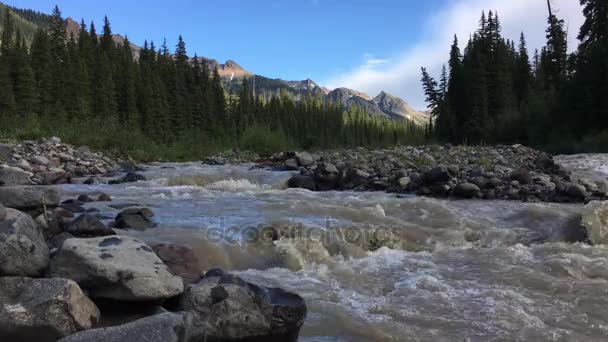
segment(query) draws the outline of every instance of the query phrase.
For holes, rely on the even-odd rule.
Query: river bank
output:
[[[445,198],[520,200],[530,202],[587,203],[596,200],[606,200],[608,191],[608,182],[605,177],[598,177],[579,172],[578,168],[566,169],[549,154],[520,145],[504,146],[433,146],[400,146],[389,149],[369,150],[361,148],[349,150],[323,151],[315,153],[295,152],[277,154],[266,160],[256,160],[259,167],[267,167],[277,170],[288,170],[299,171],[300,175],[289,180],[288,186],[316,191],[344,190],[365,191],[382,191]],[[246,157],[235,154],[210,158],[206,162],[212,165],[242,162]]]

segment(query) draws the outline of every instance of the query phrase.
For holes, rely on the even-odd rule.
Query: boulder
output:
[[[424,179],[427,184],[431,185],[437,183],[446,182],[450,180],[450,174],[447,168],[442,166],[441,166],[433,168],[424,174]]]
[[[13,209],[7,209],[5,221],[0,224],[0,276],[38,276],[47,266],[49,262],[49,251],[42,233],[32,218],[28,215]]]
[[[99,195],[97,201],[103,202],[107,202],[112,201],[112,198],[108,195],[104,193],[103,193]]]
[[[518,169],[513,171],[510,176],[511,180],[514,180],[519,182],[520,184],[525,185],[531,184],[533,182],[533,178],[529,171],[527,167],[522,167]]]
[[[104,236],[115,235],[114,231],[110,228],[106,227],[97,217],[90,214],[83,214],[78,217],[66,228],[66,232],[71,234],[77,237],[97,237]]]
[[[311,191],[315,191],[316,187],[314,181],[311,177],[302,175],[295,175],[288,180],[288,187],[291,188],[299,188],[306,189]]]
[[[32,157],[31,160],[32,163],[37,165],[48,166],[50,162],[48,158],[44,156],[37,155],[37,156]]]
[[[193,324],[190,333],[195,340],[206,337],[211,340],[231,341],[246,340],[273,341],[296,341],[307,312],[304,300],[296,294],[290,293],[278,288],[268,288],[249,283],[233,275],[223,275],[206,277],[197,283],[188,286],[180,302],[180,308],[193,314]]]
[[[130,172],[126,174],[126,175],[119,179],[110,181],[109,184],[116,184],[131,183],[139,181],[145,181],[146,179],[144,176],[134,172]]]
[[[584,206],[582,213],[582,218],[581,222],[583,227],[586,229],[588,237],[593,244],[608,244],[608,202],[594,201]]]
[[[314,159],[312,155],[310,153],[306,152],[298,152],[300,153],[296,153],[296,158],[299,164],[300,165],[306,167],[311,165],[314,164]]]
[[[469,183],[461,183],[463,184],[459,184],[453,189],[453,194],[458,197],[470,199],[473,198],[477,198],[481,196],[481,190],[477,185]]]
[[[298,162],[297,160],[293,159],[286,159],[284,163],[286,171],[287,170],[298,170],[299,167]]]
[[[37,186],[12,186],[8,187],[0,187],[0,203],[7,207],[20,210],[37,209],[45,206],[50,207],[54,207],[58,206],[60,199],[59,193],[53,187]]]
[[[179,295],[183,290],[183,282],[180,278],[171,274],[168,269],[157,256],[152,249],[137,239],[126,236],[114,236],[88,239],[76,238],[66,240],[51,261],[49,275],[53,277],[67,278],[76,281],[82,288],[87,289],[92,297],[137,302],[164,300]]]
[[[138,341],[155,342],[185,342],[190,341],[188,338],[187,329],[190,323],[187,314],[179,313],[171,313],[167,312],[140,319],[127,324],[105,328],[101,328],[83,331],[59,340],[61,342],[90,342],[94,341],[113,342],[134,342]]]
[[[85,194],[78,196],[77,200],[82,203],[87,203],[94,202],[94,199],[93,199],[87,195],[83,195]]]
[[[77,284],[71,280],[55,278],[51,279],[37,279],[17,277],[2,277],[0,281],[0,341],[22,341],[53,342],[62,337],[84,330],[89,329],[99,321],[100,313],[95,304],[85,296]]]
[[[35,218],[35,221],[46,239],[49,239],[63,231],[63,223],[59,216],[54,213],[56,212],[47,210]]]
[[[21,169],[16,167],[5,167],[0,169],[0,184],[9,185],[7,186],[18,185],[27,185],[31,184],[30,178],[32,174]]]
[[[74,238],[74,236],[70,234],[65,232],[62,232],[58,234],[49,239],[48,241],[51,246],[55,248],[61,248],[64,242],[68,239]]]
[[[583,185],[577,184],[570,184],[567,189],[567,194],[571,197],[578,200],[582,200],[586,197],[588,196],[586,189]]]
[[[115,219],[115,228],[126,229],[144,230],[150,228],[154,228],[156,225],[151,219],[154,215],[150,209],[144,208],[129,208],[124,210],[117,215]]]
[[[152,246],[153,250],[169,269],[171,273],[180,277],[181,277],[185,285],[189,285],[198,281],[203,274],[201,265],[193,250],[189,247],[165,243],[160,243]]]

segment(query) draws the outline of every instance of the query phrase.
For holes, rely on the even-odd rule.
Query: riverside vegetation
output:
[[[159,48],[152,42],[145,42],[135,55],[128,38],[118,46],[113,39],[109,20],[105,18],[101,34],[97,34],[94,22],[87,26],[83,21],[77,35],[66,33],[66,23],[57,7],[49,18],[27,11],[18,12],[0,5],[3,10],[2,44],[0,48],[0,112],[3,122],[0,128],[0,135],[10,138],[29,139],[57,135],[72,143],[130,155],[138,159],[193,160],[234,147],[240,147],[268,153],[297,147],[320,148],[343,146],[382,146],[424,142],[426,129],[411,122],[369,116],[357,107],[346,111],[337,103],[329,103],[311,95],[298,103],[285,92],[267,99],[256,96],[250,80],[245,78],[238,93],[230,94],[224,90],[217,68],[213,71],[195,55],[191,59],[187,54],[185,41],[180,37],[173,53],[164,42]],[[22,12],[39,21],[44,28],[37,29],[30,41],[16,29],[15,20]]]

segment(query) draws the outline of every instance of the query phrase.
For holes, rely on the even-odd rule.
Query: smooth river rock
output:
[[[188,286],[181,300],[181,309],[194,314],[193,327],[190,332],[192,337],[201,339],[205,337],[210,340],[231,341],[245,340],[250,341],[296,341],[307,312],[305,302],[299,295],[287,292],[281,289],[260,287],[235,276],[214,272],[213,276],[207,276],[197,283]]]
[[[49,251],[42,232],[39,228],[34,220],[28,215],[13,209],[6,209],[6,217],[4,221],[0,223],[0,276],[38,276],[47,266],[49,262]]]
[[[185,342],[190,341],[187,337],[188,315],[177,313],[164,313],[140,319],[130,323],[113,327],[94,329],[78,333],[59,340],[61,342],[91,342],[95,341],[104,342],[134,342],[138,341],[155,342]]]
[[[42,208],[43,206],[52,207],[58,206],[60,201],[60,196],[56,189],[52,187],[42,186],[11,186],[7,187],[0,187],[0,203],[9,208],[12,208],[20,210],[25,210]]]
[[[17,277],[1,277],[0,282],[0,341],[39,342],[53,342],[60,338],[92,327],[99,321],[100,313],[95,304],[85,296],[77,284],[71,280],[55,278],[51,279],[37,279]]]
[[[51,261],[49,275],[53,277],[59,277],[71,279],[77,282],[82,288],[87,289],[92,297],[126,301],[157,301],[167,299],[183,293],[183,283],[181,278],[170,273],[168,269],[149,246],[134,238],[126,236],[114,236],[88,239],[76,238],[65,240],[55,256]]]
[[[17,167],[7,167],[3,168],[0,168],[0,184],[9,185],[7,186],[18,185],[26,185],[31,184],[30,178],[32,174],[21,169]]]

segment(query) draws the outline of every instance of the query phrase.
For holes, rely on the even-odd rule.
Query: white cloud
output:
[[[447,62],[450,46],[455,33],[459,37],[461,50],[470,36],[477,28],[482,10],[497,10],[503,27],[503,36],[512,39],[518,39],[521,31],[525,33],[531,53],[545,44],[545,31],[547,24],[547,15],[546,0],[458,0],[452,2],[447,8],[427,19],[426,24],[422,29],[429,34],[419,42],[405,49],[401,54],[385,59],[374,58],[371,54],[366,54],[361,65],[347,72],[336,75],[322,83],[331,88],[346,87],[366,92],[373,96],[383,90],[387,91],[403,98],[416,108],[422,109],[426,107],[420,83],[420,67],[424,66],[437,76],[442,64]],[[583,19],[580,6],[576,0],[552,0],[554,7],[558,9],[557,15],[565,20],[569,33],[569,43],[571,48],[575,48],[577,44],[576,37]]]

